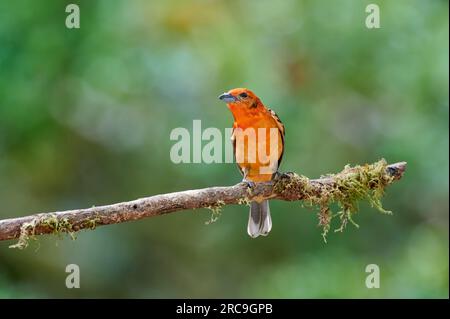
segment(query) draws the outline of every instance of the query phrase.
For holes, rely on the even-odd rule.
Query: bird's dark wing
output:
[[[285,133],[285,129],[284,125],[281,120],[278,116],[272,109],[268,108],[268,110],[273,119],[275,120],[278,128],[281,135],[282,143],[282,151],[278,160],[278,162],[277,166],[279,167],[281,163],[284,153],[284,147],[285,139],[284,141]]]

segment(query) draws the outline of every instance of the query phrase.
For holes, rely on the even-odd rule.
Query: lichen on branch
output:
[[[302,198],[304,206],[313,207],[318,207],[318,212],[319,226],[323,228],[322,236],[326,242],[326,236],[331,227],[331,223],[334,217],[339,217],[341,226],[334,231],[342,232],[350,221],[355,227],[359,227],[353,220],[353,215],[359,211],[359,202],[364,200],[379,211],[386,214],[391,214],[392,212],[384,209],[381,202],[386,187],[398,177],[388,169],[389,166],[384,158],[373,164],[358,165],[353,167],[347,164],[342,171],[336,174],[330,174],[323,176],[318,180],[310,180],[306,177],[293,174],[287,179],[281,178],[275,186],[275,190],[282,193],[294,189],[303,189]],[[333,212],[331,206],[335,203],[339,209],[337,212]],[[293,193],[300,193],[298,190]]]
[[[20,229],[20,232],[17,243],[9,246],[11,248],[25,249],[29,244],[29,240],[36,240],[36,229],[40,228],[43,229],[47,229],[49,233],[60,237],[65,234],[69,235],[72,240],[76,239],[77,228],[71,222],[68,217],[60,218],[54,213],[48,213],[46,214],[39,214],[34,218],[31,221],[23,223]],[[97,220],[95,217],[87,219],[82,223],[84,227],[83,228],[95,229]]]

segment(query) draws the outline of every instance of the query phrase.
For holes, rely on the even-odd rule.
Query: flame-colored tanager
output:
[[[243,176],[243,181],[248,183],[250,187],[255,183],[269,181],[275,177],[282,159],[284,148],[284,137],[285,131],[284,126],[278,116],[272,110],[265,106],[257,96],[250,90],[243,88],[235,88],[219,96],[219,99],[226,102],[234,118],[233,131],[231,136],[234,152],[238,167]],[[250,205],[250,212],[247,230],[249,235],[254,238],[260,235],[266,236],[270,232],[272,225],[268,200],[252,201]]]

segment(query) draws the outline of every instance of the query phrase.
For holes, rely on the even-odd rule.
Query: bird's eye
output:
[[[244,98],[248,97],[247,93],[244,92],[238,95],[243,98]]]

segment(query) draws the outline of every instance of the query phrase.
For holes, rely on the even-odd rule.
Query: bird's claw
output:
[[[243,181],[241,182],[245,184],[247,188],[252,189],[256,186],[255,182],[244,179],[243,180]]]

